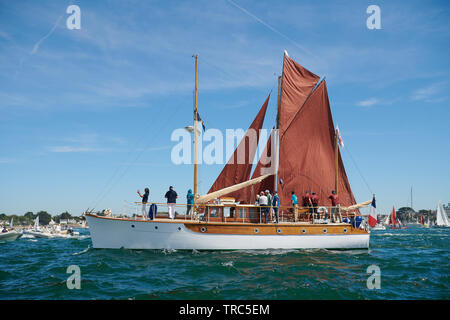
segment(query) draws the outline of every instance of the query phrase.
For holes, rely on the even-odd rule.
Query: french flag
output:
[[[376,205],[375,199],[375,195],[374,194],[373,199],[371,205],[369,217],[368,221],[370,226],[370,227],[374,227],[377,223]]]

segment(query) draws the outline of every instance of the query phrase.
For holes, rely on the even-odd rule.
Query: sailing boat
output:
[[[397,218],[395,210],[394,206],[391,214],[390,217],[389,229],[406,229],[406,226],[402,225],[401,221]]]
[[[443,206],[442,201],[439,201],[437,208],[436,215],[436,227],[450,227],[450,221],[445,210]]]
[[[194,214],[185,220],[160,218],[149,220],[108,216],[99,216],[88,211],[84,215],[89,223],[93,248],[172,249],[272,249],[331,248],[346,249],[369,248],[370,232],[361,227],[359,209],[372,203],[372,199],[362,203],[356,203],[347,178],[339,149],[340,136],[334,126],[325,81],[293,60],[284,52],[282,76],[278,78],[278,93],[276,122],[263,152],[251,177],[253,159],[270,98],[269,94],[238,146],[207,194],[199,195],[197,191],[198,54],[195,57],[194,125],[191,131],[194,135]],[[322,200],[327,198],[333,189],[339,195],[340,206],[330,208],[329,217],[325,223],[314,223],[313,215],[328,215],[325,207],[315,212],[310,208],[298,208],[290,205],[291,191],[302,192],[313,189]],[[278,224],[263,218],[261,212],[266,207],[255,205],[256,194],[264,190],[278,193],[280,201],[279,214],[282,218]],[[246,161],[236,161],[240,157]],[[255,144],[248,143],[253,140]]]

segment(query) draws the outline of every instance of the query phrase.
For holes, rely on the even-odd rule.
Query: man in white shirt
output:
[[[265,221],[266,224],[268,221],[267,212],[268,214],[268,197],[262,192],[260,193],[259,201],[259,205],[262,206],[263,206],[260,211],[260,222],[261,224],[262,214],[263,213],[264,213]]]

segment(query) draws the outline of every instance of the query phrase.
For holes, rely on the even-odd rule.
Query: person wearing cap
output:
[[[340,204],[339,198],[335,190],[332,190],[331,195],[327,198],[331,200],[332,210],[333,217],[335,220],[335,221],[339,220],[337,219],[339,212],[339,208],[338,208]]]
[[[297,222],[298,218],[298,198],[295,194],[295,191],[292,191],[291,196],[291,205],[292,205],[294,210],[294,214],[295,222]]]
[[[145,188],[145,193],[143,194],[142,195],[139,189],[137,191],[138,195],[142,198],[141,204],[142,202],[142,215],[143,219],[146,219],[147,215],[146,208],[146,206],[148,202],[149,192],[149,188]]]
[[[269,222],[268,221],[267,212],[268,214],[268,199],[266,195],[265,195],[263,191],[261,191],[260,194],[259,201],[259,205],[263,207],[261,209],[260,212],[260,221],[261,223],[262,215],[263,213],[265,218],[265,223]]]
[[[173,186],[170,186],[169,189],[170,190],[166,192],[165,197],[166,198],[167,198],[168,211],[168,215],[170,219],[175,219],[175,210],[176,200],[178,196],[176,192],[173,190]]]

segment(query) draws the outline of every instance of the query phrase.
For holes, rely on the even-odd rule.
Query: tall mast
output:
[[[339,130],[335,129],[335,190],[337,195],[338,193],[338,167],[338,161],[339,151],[338,142],[339,144],[338,137],[338,131]]]
[[[274,158],[275,165],[274,186],[274,194],[277,190],[278,180],[278,149],[279,151],[278,144],[278,136],[279,122],[280,112],[281,92],[281,81],[282,77],[280,75],[278,78],[278,90],[277,107],[276,128],[273,139],[274,139],[274,152],[275,160]]]
[[[195,83],[194,98],[195,102],[194,107],[194,203],[197,195],[197,155],[198,151],[197,130],[197,126],[198,104],[198,54],[196,54],[195,57]]]

